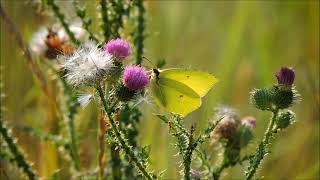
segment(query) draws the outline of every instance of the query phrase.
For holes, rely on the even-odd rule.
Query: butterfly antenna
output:
[[[154,63],[144,56],[141,57],[146,60],[154,67],[156,67]]]

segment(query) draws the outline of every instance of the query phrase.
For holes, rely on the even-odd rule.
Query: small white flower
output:
[[[106,75],[107,75],[114,66],[113,59],[111,55],[106,53],[100,48],[92,42],[90,42],[75,50],[75,52],[71,55],[64,55],[59,57],[60,60],[62,60],[62,68],[67,71],[65,76],[67,80],[74,86],[78,86],[84,84],[92,84],[96,83],[100,80]]]
[[[82,107],[84,108],[85,107],[90,103],[94,96],[91,94],[80,94],[77,99],[78,102],[81,106]]]

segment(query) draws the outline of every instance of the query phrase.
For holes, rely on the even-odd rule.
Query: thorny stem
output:
[[[103,28],[103,33],[105,40],[105,42],[108,42],[110,35],[109,21],[108,14],[107,4],[107,0],[100,0],[101,11],[102,21],[103,22],[101,26],[102,30]]]
[[[193,143],[194,139],[193,140],[193,135],[195,128],[194,130],[194,126],[191,126],[191,129],[189,134],[189,138],[188,147],[185,154],[183,158],[184,168],[184,179],[186,180],[190,180],[191,176],[190,178],[191,161],[192,155],[195,148],[195,145],[197,145]]]
[[[248,168],[248,172],[246,174],[246,178],[247,180],[251,180],[253,177],[262,160],[266,154],[266,149],[269,144],[270,139],[272,136],[273,132],[272,130],[278,114],[278,109],[277,109],[272,112],[273,113],[272,118],[269,123],[268,127],[265,133],[265,135],[263,139],[258,146],[252,160],[250,160],[250,164]]]
[[[39,81],[40,83],[40,85],[45,94],[49,97],[51,97],[51,95],[48,89],[47,83],[45,77],[37,63],[36,64],[32,57],[28,47],[24,41],[20,32],[16,26],[13,22],[9,17],[2,7],[2,4],[0,4],[0,14],[3,21],[6,25],[8,29],[9,32],[12,32],[19,46],[23,52],[23,54],[26,58],[27,63],[31,71]]]
[[[224,163],[219,167],[212,173],[212,177],[214,180],[218,180],[220,178],[222,171],[226,168],[230,166],[230,164],[228,163]]]
[[[80,170],[80,160],[77,141],[75,130],[74,121],[74,116],[76,112],[76,109],[78,106],[74,99],[74,95],[72,92],[72,90],[67,83],[63,77],[62,76],[61,80],[64,86],[64,92],[67,96],[68,95],[66,102],[67,108],[68,110],[66,119],[70,138],[69,140],[70,148],[69,152],[74,164],[76,170]]]
[[[38,178],[31,166],[27,161],[15,141],[13,137],[12,138],[8,130],[5,126],[3,122],[2,118],[0,118],[0,132],[8,146],[13,156],[14,156],[14,160],[17,164],[23,171],[26,174],[30,180],[34,180],[38,179]],[[2,116],[2,112],[0,115],[1,116]]]
[[[27,63],[35,76],[39,81],[41,86],[41,88],[45,94],[49,97],[50,101],[50,102],[54,103],[55,108],[57,108],[57,105],[55,101],[52,96],[51,92],[50,92],[44,75],[40,69],[40,67],[35,62],[32,57],[28,47],[23,40],[21,34],[18,29],[2,8],[2,6],[0,3],[0,13],[1,17],[6,24],[9,29],[10,32],[14,32],[13,33],[17,42],[19,46],[23,52],[23,54],[26,58]],[[71,152],[70,152],[71,154],[73,153]],[[73,157],[73,155],[70,156]]]
[[[73,0],[73,5],[76,12],[77,16],[81,19],[83,28],[86,30],[89,35],[89,39],[91,39],[95,41],[97,43],[99,43],[99,41],[89,29],[89,25],[90,26],[92,21],[91,18],[87,17],[86,16],[86,9],[84,7],[80,7],[79,4],[79,0]]]
[[[135,46],[137,47],[136,58],[136,64],[138,65],[142,63],[142,58],[143,54],[144,44],[143,42],[145,37],[144,34],[145,24],[144,17],[145,9],[143,5],[143,0],[137,0],[136,3],[136,5],[138,9],[138,22],[137,31],[134,40]]]
[[[104,96],[103,90],[102,89],[100,85],[99,85],[96,87],[99,95],[104,107],[104,111],[105,110],[110,122],[112,131],[113,131],[118,142],[121,146],[125,152],[131,159],[144,176],[146,179],[150,180],[154,179],[154,176],[156,175],[152,175],[147,172],[146,168],[138,159],[122,137],[120,132],[115,122],[109,109],[108,110],[108,105]]]
[[[80,45],[80,43],[76,38],[74,34],[70,29],[68,24],[65,20],[65,16],[61,13],[59,7],[55,4],[54,0],[46,0],[47,4],[52,8],[52,10],[57,18],[58,18],[62,25],[72,42],[76,45]]]
[[[243,158],[238,160],[235,164],[232,164],[228,162],[225,162],[213,172],[212,173],[212,177],[214,180],[218,180],[220,178],[221,174],[224,169],[229,167],[232,166],[236,165],[238,163],[240,164],[245,161],[248,160],[249,157],[248,156],[244,156]]]

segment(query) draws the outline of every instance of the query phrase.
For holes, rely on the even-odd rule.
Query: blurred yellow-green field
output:
[[[269,113],[257,110],[250,105],[248,101],[250,91],[254,88],[273,85],[276,81],[274,74],[281,66],[291,66],[295,68],[296,74],[295,86],[301,94],[303,100],[291,109],[297,114],[297,123],[277,135],[271,148],[271,154],[266,157],[258,173],[259,177],[272,180],[277,179],[290,180],[297,179],[308,180],[319,179],[319,42],[319,1],[290,0],[280,1],[181,1],[160,0],[156,1],[145,1],[146,13],[147,36],[144,55],[154,62],[162,57],[167,60],[166,68],[171,67],[189,67],[208,71],[219,78],[219,82],[203,100],[202,107],[188,116],[185,123],[197,122],[197,129],[203,129],[212,115],[214,107],[220,104],[227,104],[239,109],[242,115],[254,115],[257,119],[257,126],[254,133],[256,137],[247,150],[253,152],[257,144],[261,139],[268,123]],[[61,164],[57,148],[53,145],[31,136],[18,128],[25,125],[40,128],[46,131],[54,132],[61,123],[55,114],[52,107],[34,79],[18,46],[11,34],[1,20],[1,73],[4,86],[3,93],[7,95],[1,105],[5,106],[4,118],[14,130],[14,135],[18,136],[18,142],[28,155],[28,159],[33,161],[38,174],[45,178],[51,175],[58,167],[63,169],[66,165]],[[176,153],[172,145],[173,139],[168,136],[168,127],[152,114],[158,111],[155,105],[145,104],[140,107],[144,113],[140,126],[139,142],[144,145],[151,145],[151,167],[158,172],[166,170],[164,179],[178,179],[179,174]],[[95,103],[91,103],[87,109],[80,109],[76,119],[76,128],[80,137],[81,153],[81,170],[95,169],[97,162],[97,108]],[[29,42],[33,33],[41,26],[56,19],[38,15],[36,6],[21,0],[1,0],[1,4],[21,30],[24,40]],[[243,179],[246,166],[238,166],[226,170],[222,179]],[[94,26],[98,31],[99,21],[97,8],[98,2],[91,0],[82,1],[90,9],[89,14],[94,17]],[[143,65],[153,67],[146,60]],[[45,60],[36,58],[42,65]],[[45,74],[49,77],[52,72],[48,70]],[[69,16],[76,16],[69,11]],[[56,81],[52,78],[49,82]],[[63,7],[68,10],[68,6]]]

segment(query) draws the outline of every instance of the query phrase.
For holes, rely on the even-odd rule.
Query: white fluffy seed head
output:
[[[77,99],[78,103],[82,106],[81,107],[85,108],[90,102],[93,98],[94,97],[93,94],[80,94]]]
[[[65,76],[68,82],[75,86],[86,85],[90,85],[94,84],[98,82],[108,74],[114,66],[112,56],[108,54],[92,42],[89,42],[75,50],[75,52],[71,55],[64,55],[59,57],[59,60],[62,61],[62,67],[66,72]]]

